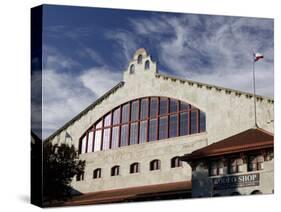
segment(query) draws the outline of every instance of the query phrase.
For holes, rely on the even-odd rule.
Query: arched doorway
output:
[[[251,192],[251,195],[261,194],[263,193],[259,190],[253,190],[255,191]]]

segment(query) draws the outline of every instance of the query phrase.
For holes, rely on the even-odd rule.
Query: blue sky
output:
[[[266,58],[256,64],[257,94],[273,97],[274,78],[273,69],[273,20],[269,19],[223,16],[215,16],[158,12],[78,7],[45,5],[43,13],[43,123],[44,127],[43,138],[47,137],[116,84],[122,80],[122,74],[135,51],[144,46],[158,63],[160,72],[184,78],[221,86],[251,92],[252,90],[252,55],[254,51],[263,53]]]

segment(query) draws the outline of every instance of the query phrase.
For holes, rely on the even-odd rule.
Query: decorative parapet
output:
[[[160,73],[156,73],[155,76],[155,77],[159,79],[163,78],[165,80],[169,79],[173,82],[177,82],[178,81],[182,84],[188,83],[189,87],[190,86],[196,85],[199,89],[200,88],[204,87],[205,89],[210,90],[213,88],[218,92],[224,91],[227,94],[231,94],[232,92],[236,95],[235,96],[239,97],[243,96],[247,98],[253,98],[253,94],[251,93],[241,91],[233,89],[227,88],[222,87],[208,84],[203,83],[190,80],[183,79],[181,78],[175,77]],[[274,103],[274,99],[264,96],[256,95],[257,100],[260,101],[267,100],[268,103],[272,104]]]

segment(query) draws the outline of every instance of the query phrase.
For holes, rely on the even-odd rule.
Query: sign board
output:
[[[219,190],[232,188],[243,187],[255,186],[259,186],[260,178],[260,177],[259,173],[252,173],[254,174],[239,175],[225,176],[223,177],[213,178],[213,189],[215,190]]]

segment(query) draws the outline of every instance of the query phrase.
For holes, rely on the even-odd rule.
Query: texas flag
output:
[[[263,58],[265,57],[261,54],[259,53],[254,53],[254,60],[255,62]]]

